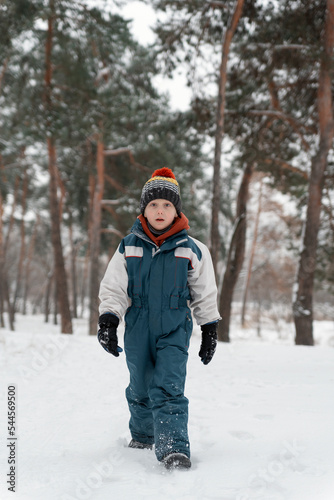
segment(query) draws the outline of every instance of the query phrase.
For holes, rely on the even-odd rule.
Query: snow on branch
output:
[[[104,156],[117,156],[122,154],[126,154],[130,152],[131,151],[130,148],[126,147],[121,147],[123,148],[119,148],[110,150],[105,150],[104,152]]]
[[[135,159],[131,150],[129,147],[121,147],[123,148],[112,149],[108,149],[104,151],[104,156],[109,157],[115,157],[123,154],[127,154],[129,158],[131,164],[136,167],[145,172],[149,172],[150,170],[149,168],[135,161]]]
[[[101,200],[101,205],[116,205],[120,203],[120,200]]]
[[[247,48],[251,50],[256,50],[260,48],[265,49],[270,49],[275,51],[278,50],[306,50],[310,49],[310,46],[301,44],[279,44],[275,45],[268,43],[249,43],[251,44],[247,44]]]
[[[301,44],[279,44],[272,46],[273,51],[274,50],[297,50],[310,49],[310,46]]]

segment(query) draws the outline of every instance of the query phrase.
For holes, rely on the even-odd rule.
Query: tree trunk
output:
[[[27,168],[26,166],[24,173],[21,204],[22,208],[22,216],[20,228],[21,242],[20,253],[17,271],[16,285],[14,297],[14,310],[16,311],[17,307],[17,303],[18,299],[21,294],[22,282],[22,274],[25,256],[26,251],[25,238],[25,217],[27,204],[26,199],[27,199],[28,185],[28,181]]]
[[[246,221],[247,203],[249,190],[249,186],[254,165],[250,164],[245,167],[241,184],[239,190],[237,202],[237,210],[234,229],[229,249],[226,267],[220,296],[219,309],[222,319],[219,323],[218,328],[218,340],[225,342],[230,342],[229,334],[231,310],[234,290],[244,260],[246,240]]]
[[[55,267],[55,274],[57,289],[57,303],[58,301],[61,317],[61,329],[62,333],[72,333],[72,326],[70,308],[69,303],[67,282],[61,237],[61,226],[57,188],[58,184],[57,179],[58,179],[56,161],[56,152],[55,141],[50,130],[47,140],[50,182],[49,187],[51,226],[51,238],[53,247]],[[51,57],[52,51],[54,12],[54,0],[50,0],[49,4],[50,8],[50,16],[48,20],[48,28],[45,51],[45,111],[49,116],[52,108],[51,97],[52,67]],[[51,124],[48,117],[47,126],[51,128]]]
[[[6,257],[9,246],[10,240],[10,236],[13,234],[12,231],[14,225],[16,209],[17,203],[19,186],[20,182],[20,177],[16,175],[14,187],[13,201],[11,209],[11,214],[9,220],[6,237],[4,243],[4,254]]]
[[[0,317],[1,327],[4,327],[5,325],[3,313],[4,313],[4,306],[5,300],[7,303],[7,308],[9,323],[10,330],[14,331],[14,310],[13,305],[10,299],[10,296],[8,280],[6,264],[6,258],[4,245],[3,230],[3,199],[0,191]]]
[[[2,84],[7,68],[9,60],[9,57],[8,57],[4,60],[3,65],[0,74],[0,96],[2,92]]]
[[[89,263],[90,261],[89,256],[89,252],[90,250],[88,246],[84,259],[83,268],[83,273],[82,271],[81,277],[80,290],[81,288],[80,297],[80,318],[84,318],[85,308],[85,302],[87,294],[87,288],[89,269]]]
[[[77,279],[76,264],[76,260],[77,250],[74,242],[73,235],[72,213],[69,211],[69,237],[71,249],[71,281],[72,287],[71,285],[72,291],[72,314],[73,318],[77,318]]]
[[[4,298],[5,292],[4,294],[5,271],[4,246],[3,237],[3,199],[0,190],[0,324],[1,328],[5,328],[4,315]]]
[[[4,273],[4,289],[5,297],[7,304],[7,308],[9,323],[10,330],[13,331],[15,330],[15,318],[14,305],[12,301],[11,300],[10,294],[10,290],[7,273],[5,268]]]
[[[89,323],[89,335],[96,335],[98,319],[99,315],[98,310],[99,275],[99,261],[100,247],[101,225],[101,202],[103,198],[104,186],[104,145],[100,137],[98,137],[97,150],[97,180],[94,193],[91,224],[90,239],[90,266],[89,289],[90,316]]]
[[[222,49],[220,69],[219,73],[218,96],[216,119],[215,148],[214,157],[213,190],[212,201],[211,224],[211,254],[215,273],[217,278],[217,267],[219,259],[220,248],[219,225],[220,201],[221,195],[220,176],[221,164],[222,144],[224,132],[224,121],[226,94],[227,70],[227,65],[229,52],[232,39],[241,15],[244,2],[244,0],[237,0],[235,6],[233,15],[225,33],[222,43]]]
[[[334,0],[327,0],[327,6],[324,36],[324,50],[321,61],[319,74],[318,93],[319,145],[318,150],[312,161],[308,196],[307,213],[304,228],[303,245],[299,263],[296,287],[296,293],[293,303],[293,313],[296,331],[295,341],[296,345],[314,345],[313,330],[313,300],[314,274],[316,266],[316,257],[322,198],[322,192],[329,151],[332,147],[333,135],[333,119],[331,85],[331,78],[330,74],[334,43]]]
[[[27,312],[27,308],[28,294],[30,283],[30,278],[31,264],[37,235],[37,231],[40,219],[38,215],[37,217],[31,237],[27,256],[25,268],[24,288],[23,293],[23,309],[22,313],[25,315]]]
[[[245,319],[247,299],[252,270],[257,240],[259,223],[262,206],[262,192],[263,182],[261,178],[260,187],[259,200],[254,229],[253,239],[252,244],[249,262],[248,269],[246,277],[246,281],[243,298],[242,310],[241,319],[241,323],[244,328],[245,324]]]
[[[53,296],[54,294],[53,309],[53,324],[56,325],[58,324],[58,296],[57,285],[57,281],[55,278],[53,285],[54,285]]]
[[[10,329],[14,331],[15,315],[15,294],[12,302],[11,300],[10,293],[10,289],[8,281],[6,262],[6,256],[8,255],[8,251],[10,242],[10,238],[13,234],[13,229],[15,220],[15,216],[17,203],[20,180],[18,175],[15,180],[13,201],[11,209],[11,213],[10,217],[6,236],[2,251],[3,253],[3,266],[4,264],[2,275],[3,282],[2,285],[2,299],[3,301],[2,306],[3,308],[5,299],[7,303],[7,309],[9,321]]]
[[[51,225],[51,236],[54,254],[55,272],[57,295],[57,300],[61,317],[61,333],[72,333],[72,325],[69,301],[67,280],[61,238],[61,234],[59,214],[59,208],[57,194],[57,181],[55,159],[56,153],[55,146],[51,137],[46,140],[48,144],[49,158],[50,192],[50,203]]]
[[[12,230],[14,226],[15,218],[16,207],[17,203],[20,180],[18,175],[15,180],[14,191],[14,197],[11,209],[11,213],[8,226],[6,237],[4,243],[2,241],[2,259],[3,263],[2,280],[3,280],[2,287],[2,309],[4,305],[4,301],[5,299],[9,307],[7,308],[10,327],[11,330],[14,330],[15,318],[15,294],[12,302],[11,300],[10,295],[10,290],[8,280],[6,262],[6,258],[8,251],[10,241],[10,237],[12,234]]]
[[[48,323],[49,319],[50,309],[50,298],[52,286],[53,278],[53,273],[50,271],[47,276],[47,282],[45,295],[44,300],[45,300],[44,305],[44,312],[45,320],[44,318],[45,323]]]

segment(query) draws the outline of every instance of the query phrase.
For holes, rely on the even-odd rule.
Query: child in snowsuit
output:
[[[217,307],[217,292],[211,257],[206,246],[188,235],[188,220],[182,212],[179,186],[171,169],[163,168],[155,171],[143,188],[140,202],[141,214],[131,229],[131,233],[123,239],[110,262],[100,286],[100,309],[98,339],[106,351],[117,357],[122,350],[118,345],[117,326],[125,314],[124,346],[127,364],[130,374],[130,383],[125,392],[130,412],[129,426],[132,438],[129,447],[152,449],[154,443],[157,458],[168,468],[176,467],[187,468],[191,467],[188,431],[188,400],[184,394],[189,341],[192,331],[192,319],[189,304],[196,321],[202,331],[202,341],[199,355],[204,364],[210,363],[215,351],[217,342],[217,323],[220,317]]]

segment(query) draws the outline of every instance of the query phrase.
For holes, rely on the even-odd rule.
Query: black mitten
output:
[[[214,322],[216,323],[206,324],[201,326],[202,334],[202,340],[200,349],[199,354],[202,362],[206,365],[211,361],[215,352],[217,344],[217,328],[218,322]]]
[[[103,313],[99,318],[99,328],[97,336],[99,342],[106,351],[117,357],[119,356],[119,352],[122,352],[123,349],[116,344],[118,344],[117,329],[119,322],[119,320],[117,316],[111,313]]]

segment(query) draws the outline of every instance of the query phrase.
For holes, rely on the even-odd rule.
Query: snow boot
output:
[[[170,453],[163,458],[162,462],[168,470],[175,469],[189,469],[191,466],[191,462],[190,460],[185,454],[181,453]]]
[[[152,450],[153,446],[152,444],[143,443],[132,439],[129,444],[128,446],[129,448],[140,449],[147,449]]]

